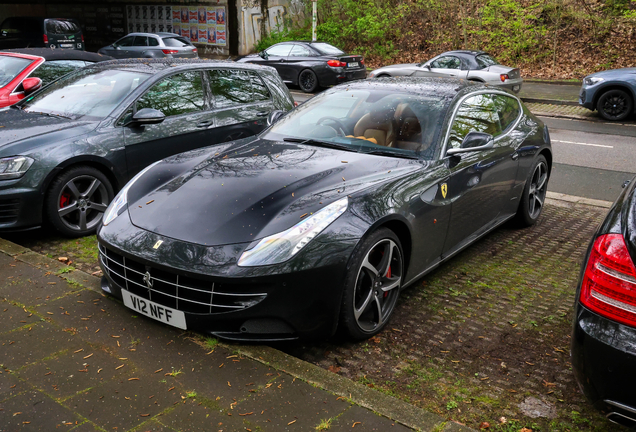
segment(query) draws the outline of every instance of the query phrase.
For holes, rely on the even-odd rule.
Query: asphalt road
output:
[[[613,124],[594,121],[584,121],[542,117],[541,119],[548,125],[553,143],[554,159],[553,171],[549,186],[549,191],[599,200],[614,201],[622,189],[622,184],[636,175],[636,124]],[[314,96],[292,89],[292,95],[297,102],[301,103]]]

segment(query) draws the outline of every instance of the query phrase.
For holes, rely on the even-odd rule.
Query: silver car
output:
[[[490,55],[482,51],[457,50],[443,53],[424,63],[402,64],[386,66],[372,71],[368,77],[374,78],[404,76],[427,77],[450,77],[461,78],[484,83],[494,86],[506,88],[516,93],[520,91],[523,82],[519,69],[501,65]]]
[[[110,45],[99,49],[98,53],[116,58],[198,58],[197,48],[186,38],[173,33],[160,32],[158,33],[131,33],[127,35]]]

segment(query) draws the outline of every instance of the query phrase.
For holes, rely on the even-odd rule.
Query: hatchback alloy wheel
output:
[[[108,205],[108,194],[105,186],[101,181],[88,175],[84,175],[72,179],[65,184],[59,195],[59,199],[58,214],[61,221],[71,229],[84,231],[93,229],[101,220],[102,216]]]

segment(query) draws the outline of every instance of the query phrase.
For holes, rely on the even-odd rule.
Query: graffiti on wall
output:
[[[255,45],[261,38],[261,32],[264,26],[266,32],[279,31],[302,24],[304,21],[304,6],[301,0],[244,0],[241,9],[241,44],[240,48],[241,54],[246,54],[252,51]],[[261,1],[267,1],[267,15],[265,19],[263,16],[263,11],[261,5]]]

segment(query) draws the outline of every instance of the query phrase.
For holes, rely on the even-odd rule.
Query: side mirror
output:
[[[162,123],[165,119],[165,115],[160,111],[155,109],[149,108],[143,108],[135,113],[130,121],[125,126],[137,126]]]
[[[262,51],[258,53],[259,56],[264,59],[267,60],[269,56],[266,51]]]
[[[279,110],[275,110],[270,113],[267,118],[267,125],[269,126],[273,124],[286,114],[286,112]]]
[[[447,150],[446,154],[451,155],[470,152],[481,151],[494,148],[494,139],[492,135],[486,133],[473,131],[466,135],[461,144],[460,148],[452,148]]]
[[[24,95],[28,95],[38,90],[42,87],[42,81],[40,78],[32,77],[31,78],[27,78],[23,80],[22,84],[24,91]]]
[[[427,69],[430,70],[431,68],[432,67],[428,64],[423,64],[422,67]]]

